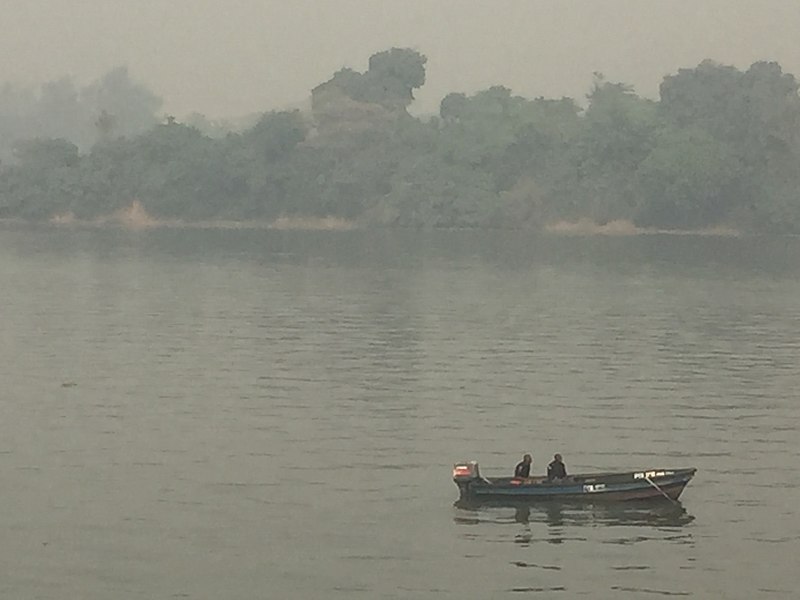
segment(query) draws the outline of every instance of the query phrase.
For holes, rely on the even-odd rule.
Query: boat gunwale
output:
[[[634,482],[647,482],[647,477],[634,478],[635,474],[655,472],[659,474],[650,479],[658,481],[688,478],[693,478],[697,470],[694,466],[677,469],[661,469],[635,470],[619,472],[585,473],[570,475],[563,479],[548,480],[545,476],[539,476],[526,478],[510,477],[492,477],[482,476],[473,482],[483,482],[489,487],[506,486],[516,488],[543,487],[547,488],[558,487],[572,487],[578,485],[609,482],[608,480],[622,479],[619,481],[612,481],[613,484],[628,483],[627,477],[631,477]]]

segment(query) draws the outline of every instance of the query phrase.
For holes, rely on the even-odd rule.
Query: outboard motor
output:
[[[456,463],[453,468],[453,479],[460,491],[461,498],[466,498],[469,494],[469,489],[472,482],[481,479],[478,462],[474,461]]]

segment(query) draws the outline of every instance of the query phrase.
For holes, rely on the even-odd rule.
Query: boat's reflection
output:
[[[645,502],[636,502],[597,504],[569,504],[553,502],[534,504],[493,503],[476,505],[457,502],[455,506],[459,509],[454,521],[461,524],[475,524],[483,522],[508,522],[512,520],[511,513],[513,509],[513,521],[524,524],[535,523],[544,523],[551,527],[572,526],[595,526],[599,525],[618,526],[682,527],[691,523],[694,519],[679,502],[665,502],[649,500]]]

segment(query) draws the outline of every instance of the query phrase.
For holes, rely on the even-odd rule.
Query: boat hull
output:
[[[676,501],[697,470],[693,468],[685,468],[617,473],[585,474],[572,476],[564,480],[550,482],[538,478],[526,479],[505,478],[489,479],[477,475],[473,477],[453,477],[459,489],[461,502],[479,503],[484,502],[543,502],[550,501],[579,502],[618,502],[655,499]]]

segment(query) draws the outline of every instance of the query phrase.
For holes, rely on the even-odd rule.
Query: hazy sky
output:
[[[499,83],[526,97],[573,97],[582,99],[590,87],[593,71],[603,72],[608,79],[633,84],[640,94],[655,97],[662,76],[709,58],[743,68],[760,59],[778,60],[786,70],[800,76],[800,0],[180,0],[0,0],[0,80],[29,85],[70,75],[83,85],[117,65],[128,65],[131,75],[164,98],[166,111],[181,116],[196,110],[214,118],[303,104],[312,88],[346,65],[362,72],[370,55],[393,46],[413,47],[428,56],[428,82],[417,94],[416,112],[434,112],[444,94],[453,91],[473,92]]]

